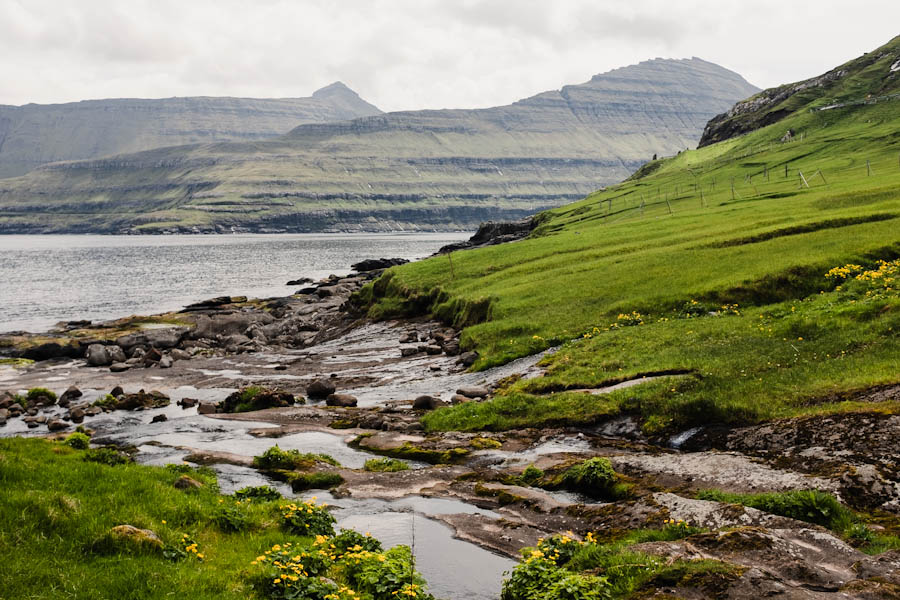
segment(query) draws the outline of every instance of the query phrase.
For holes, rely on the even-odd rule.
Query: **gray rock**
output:
[[[64,408],[69,406],[72,400],[79,398],[83,395],[81,391],[75,386],[70,386],[60,397],[58,401],[58,405]]]
[[[208,402],[200,402],[198,405],[198,414],[215,414],[218,407],[216,403]]]
[[[117,398],[122,396],[125,395],[124,389],[120,386],[117,385],[109,392],[112,396]]]
[[[190,353],[178,348],[175,348],[170,351],[169,355],[170,355],[172,359],[177,360],[189,360],[191,357]]]
[[[184,398],[177,402],[183,409],[190,408],[196,406],[200,402],[196,399],[190,398]]]
[[[95,406],[91,406],[85,409],[84,408],[84,412],[85,416],[95,416],[101,413],[102,411],[103,410],[99,407]]]
[[[307,396],[312,399],[323,399],[335,393],[336,387],[330,381],[323,379],[316,379],[307,386],[306,391]]]
[[[343,407],[357,407],[357,398],[351,395],[345,394],[335,394],[333,393],[328,396],[326,400],[326,406]]]
[[[111,362],[124,362],[128,358],[123,350],[120,346],[116,345],[112,345],[107,347],[107,351]]]
[[[403,344],[414,343],[418,342],[419,340],[418,332],[414,330],[408,332],[400,338],[399,343]]]
[[[450,399],[451,404],[455,405],[472,401],[472,399],[462,395],[458,394],[453,394]]]
[[[423,395],[414,399],[411,407],[415,410],[433,410],[441,406],[445,406],[447,404],[438,398],[427,395]]]
[[[414,346],[408,346],[406,347],[401,347],[400,349],[401,357],[407,357],[415,355],[419,352],[418,348]]]
[[[425,352],[429,355],[437,355],[442,354],[443,350],[441,346],[432,344],[425,346]]]
[[[123,362],[113,363],[115,364],[110,365],[109,370],[114,373],[122,372],[126,371],[130,369],[132,365]]]
[[[160,360],[158,364],[159,368],[164,369],[171,368],[174,362],[170,356],[163,356]]]
[[[108,352],[107,347],[101,344],[91,344],[86,351],[85,356],[87,363],[91,366],[107,366],[112,362]]]
[[[126,543],[137,548],[151,548],[160,550],[165,546],[156,533],[151,530],[145,529],[140,529],[131,525],[119,525],[111,529],[109,533],[112,538],[118,541]]]
[[[151,423],[167,422],[165,421],[169,420],[165,414],[158,414],[160,415],[156,415],[151,419]]]
[[[456,394],[470,398],[486,398],[489,394],[489,390],[482,386],[464,386],[456,390]]]
[[[9,410],[6,408],[0,408],[0,425],[5,425],[10,415]]]
[[[70,426],[63,421],[59,419],[53,419],[48,422],[48,427],[49,431],[58,431],[66,429]]]
[[[472,351],[461,354],[456,362],[462,365],[468,367],[475,363],[478,358],[477,352]]]
[[[69,411],[69,416],[72,422],[77,424],[83,422],[86,414],[84,409],[76,407]]]
[[[138,345],[142,346],[153,347],[160,349],[167,349],[177,346],[190,330],[186,327],[170,327],[172,328],[151,329],[128,335],[118,337],[115,343],[127,351]]]

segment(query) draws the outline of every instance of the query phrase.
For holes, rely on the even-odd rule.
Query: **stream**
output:
[[[402,543],[413,547],[417,568],[429,583],[429,590],[436,598],[489,600],[499,597],[503,573],[512,569],[516,562],[471,543],[455,539],[452,528],[431,518],[442,514],[476,514],[499,520],[498,514],[455,499],[433,498],[415,495],[393,500],[337,498],[322,490],[312,490],[296,494],[285,484],[271,479],[251,467],[231,464],[214,464],[222,494],[229,494],[246,486],[269,485],[276,488],[287,498],[307,499],[315,496],[333,507],[338,526],[371,533],[388,548]],[[118,411],[100,414],[85,423],[94,430],[95,442],[137,446],[139,452],[136,457],[138,463],[157,466],[181,462],[193,450],[226,452],[250,458],[276,444],[283,449],[329,454],[347,468],[361,469],[365,461],[375,455],[348,447],[348,434],[313,431],[290,434],[279,437],[257,437],[249,432],[276,426],[264,422],[214,419],[198,414],[196,408],[183,409],[174,403],[184,397],[221,401],[232,389],[200,389],[184,386],[175,389],[159,388],[173,400],[168,407],[132,412]],[[30,430],[20,421],[14,421],[0,431],[2,436],[38,434],[38,429]],[[106,393],[93,389],[83,389],[83,399],[91,401]],[[166,415],[167,421],[150,423],[156,415]],[[428,465],[408,461],[412,468],[424,468]]]

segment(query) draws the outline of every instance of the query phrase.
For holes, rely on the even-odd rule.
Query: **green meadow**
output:
[[[825,276],[831,269],[849,264],[876,271],[900,256],[900,98],[827,110],[813,110],[873,89],[873,66],[855,70],[825,96],[789,99],[794,113],[779,122],[737,138],[648,163],[625,183],[598,191],[582,201],[538,215],[539,227],[524,241],[446,255],[392,269],[359,296],[374,317],[427,312],[463,328],[462,346],[479,352],[478,370],[561,345],[546,361],[548,376],[512,385],[489,405],[448,408],[426,417],[430,428],[500,428],[558,422],[590,422],[624,411],[640,414],[650,431],[714,420],[737,423],[822,411],[854,409],[854,392],[898,381],[900,308],[895,284],[869,289],[870,283]],[[679,376],[601,397],[564,393],[569,389],[602,387],[636,377],[671,373]]]

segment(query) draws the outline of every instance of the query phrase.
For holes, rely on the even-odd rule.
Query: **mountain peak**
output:
[[[314,97],[319,97],[337,95],[344,95],[348,94],[359,97],[357,93],[341,81],[336,81],[315,91],[312,95]]]

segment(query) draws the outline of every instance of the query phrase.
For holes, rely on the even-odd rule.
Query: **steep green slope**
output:
[[[563,348],[548,360],[548,376],[513,385],[510,395],[488,404],[451,409],[428,418],[432,427],[494,427],[569,420],[588,422],[624,410],[640,412],[652,429],[714,420],[745,421],[809,411],[847,408],[839,403],[861,389],[898,382],[900,310],[896,281],[898,262],[877,263],[900,258],[900,100],[886,100],[814,112],[804,104],[779,122],[746,135],[646,165],[628,181],[595,193],[582,201],[542,214],[540,228],[527,241],[452,254],[436,258],[390,270],[360,301],[373,300],[372,316],[426,310],[464,326],[463,344],[480,352],[479,367],[501,363],[564,342]],[[602,386],[653,373],[683,374],[602,398],[570,393],[541,399],[528,395]],[[864,70],[870,81],[894,80],[896,55],[888,52]],[[847,263],[859,264],[847,282],[826,273]],[[864,98],[870,91],[858,85],[862,74],[843,79]],[[793,141],[781,141],[787,129],[794,130]],[[873,272],[859,281],[853,279],[862,269]]]
[[[219,97],[196,97],[153,99],[112,99],[48,105],[0,106],[0,178],[19,176],[45,163],[95,158],[180,144],[267,139],[282,135],[302,123],[336,121],[379,114],[379,110],[341,83],[337,81],[305,98],[263,99]]]
[[[520,217],[583,197],[598,186],[621,180],[653,154],[671,153],[695,144],[707,119],[757,90],[735,73],[699,59],[650,61],[596,76],[589,82],[538,95],[507,106],[488,109],[400,112],[335,123],[302,125],[280,140],[174,147],[92,161],[48,165],[20,178],[0,181],[0,228],[1,232],[215,230],[281,231],[453,229],[474,228],[483,220]]]

